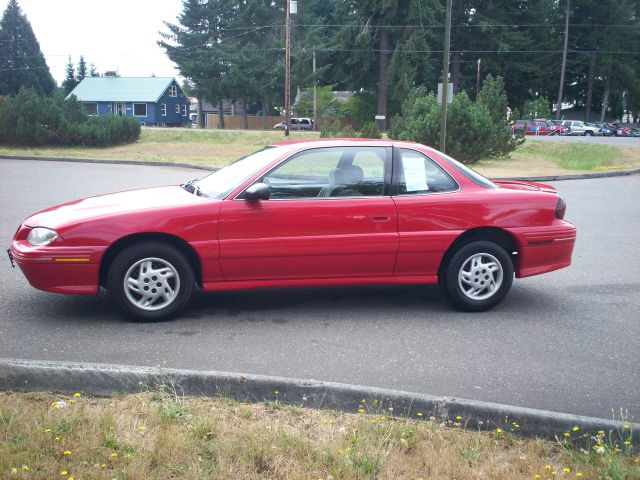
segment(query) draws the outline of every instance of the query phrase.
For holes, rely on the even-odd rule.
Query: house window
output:
[[[167,114],[167,107],[166,103],[162,103],[161,106],[161,116],[166,116]]]
[[[175,106],[175,112],[178,114],[180,114],[180,106],[181,105],[177,104]]]
[[[98,115],[98,104],[96,103],[82,103],[84,109],[87,115],[93,116]]]
[[[183,111],[182,115],[184,116],[187,116],[187,106],[186,104],[182,106],[182,113]]]
[[[177,86],[175,85],[171,85],[169,88],[169,95],[172,97],[177,97]]]
[[[133,106],[133,110],[134,116],[141,117],[146,117],[147,115],[147,104],[145,103],[134,103]]]

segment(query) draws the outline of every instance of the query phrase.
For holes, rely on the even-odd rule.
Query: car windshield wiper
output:
[[[180,186],[185,190],[198,196],[207,197],[209,197],[194,183],[198,180],[194,179]]]

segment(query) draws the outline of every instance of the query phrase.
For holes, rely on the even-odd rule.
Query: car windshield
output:
[[[282,155],[286,151],[286,147],[278,147],[270,146],[262,149],[237,160],[231,164],[213,173],[194,183],[202,193],[211,198],[223,199],[244,182]]]

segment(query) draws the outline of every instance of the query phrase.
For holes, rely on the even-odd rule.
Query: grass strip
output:
[[[202,479],[207,478],[368,479],[487,478],[496,479],[640,478],[640,455],[632,453],[631,445],[615,445],[606,431],[588,440],[581,448],[571,446],[560,431],[558,443],[540,440],[522,439],[507,431],[479,432],[466,428],[464,417],[440,425],[418,414],[416,419],[398,418],[363,399],[357,413],[350,414],[285,406],[276,401],[259,404],[246,404],[222,398],[186,398],[170,387],[164,386],[155,391],[104,399],[78,394],[71,396],[48,393],[0,393],[0,478],[62,478],[68,480],[86,478],[133,478],[140,479],[179,478]],[[580,432],[574,430],[573,437],[580,437]]]

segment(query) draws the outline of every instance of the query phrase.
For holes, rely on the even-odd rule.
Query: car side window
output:
[[[401,149],[400,152],[399,195],[410,195],[447,192],[458,190],[458,183],[435,162],[425,155],[413,150],[405,149]]]
[[[260,181],[270,185],[270,199],[300,199],[342,197],[382,196],[384,192],[385,147],[329,147],[309,150],[299,153],[264,176]]]

